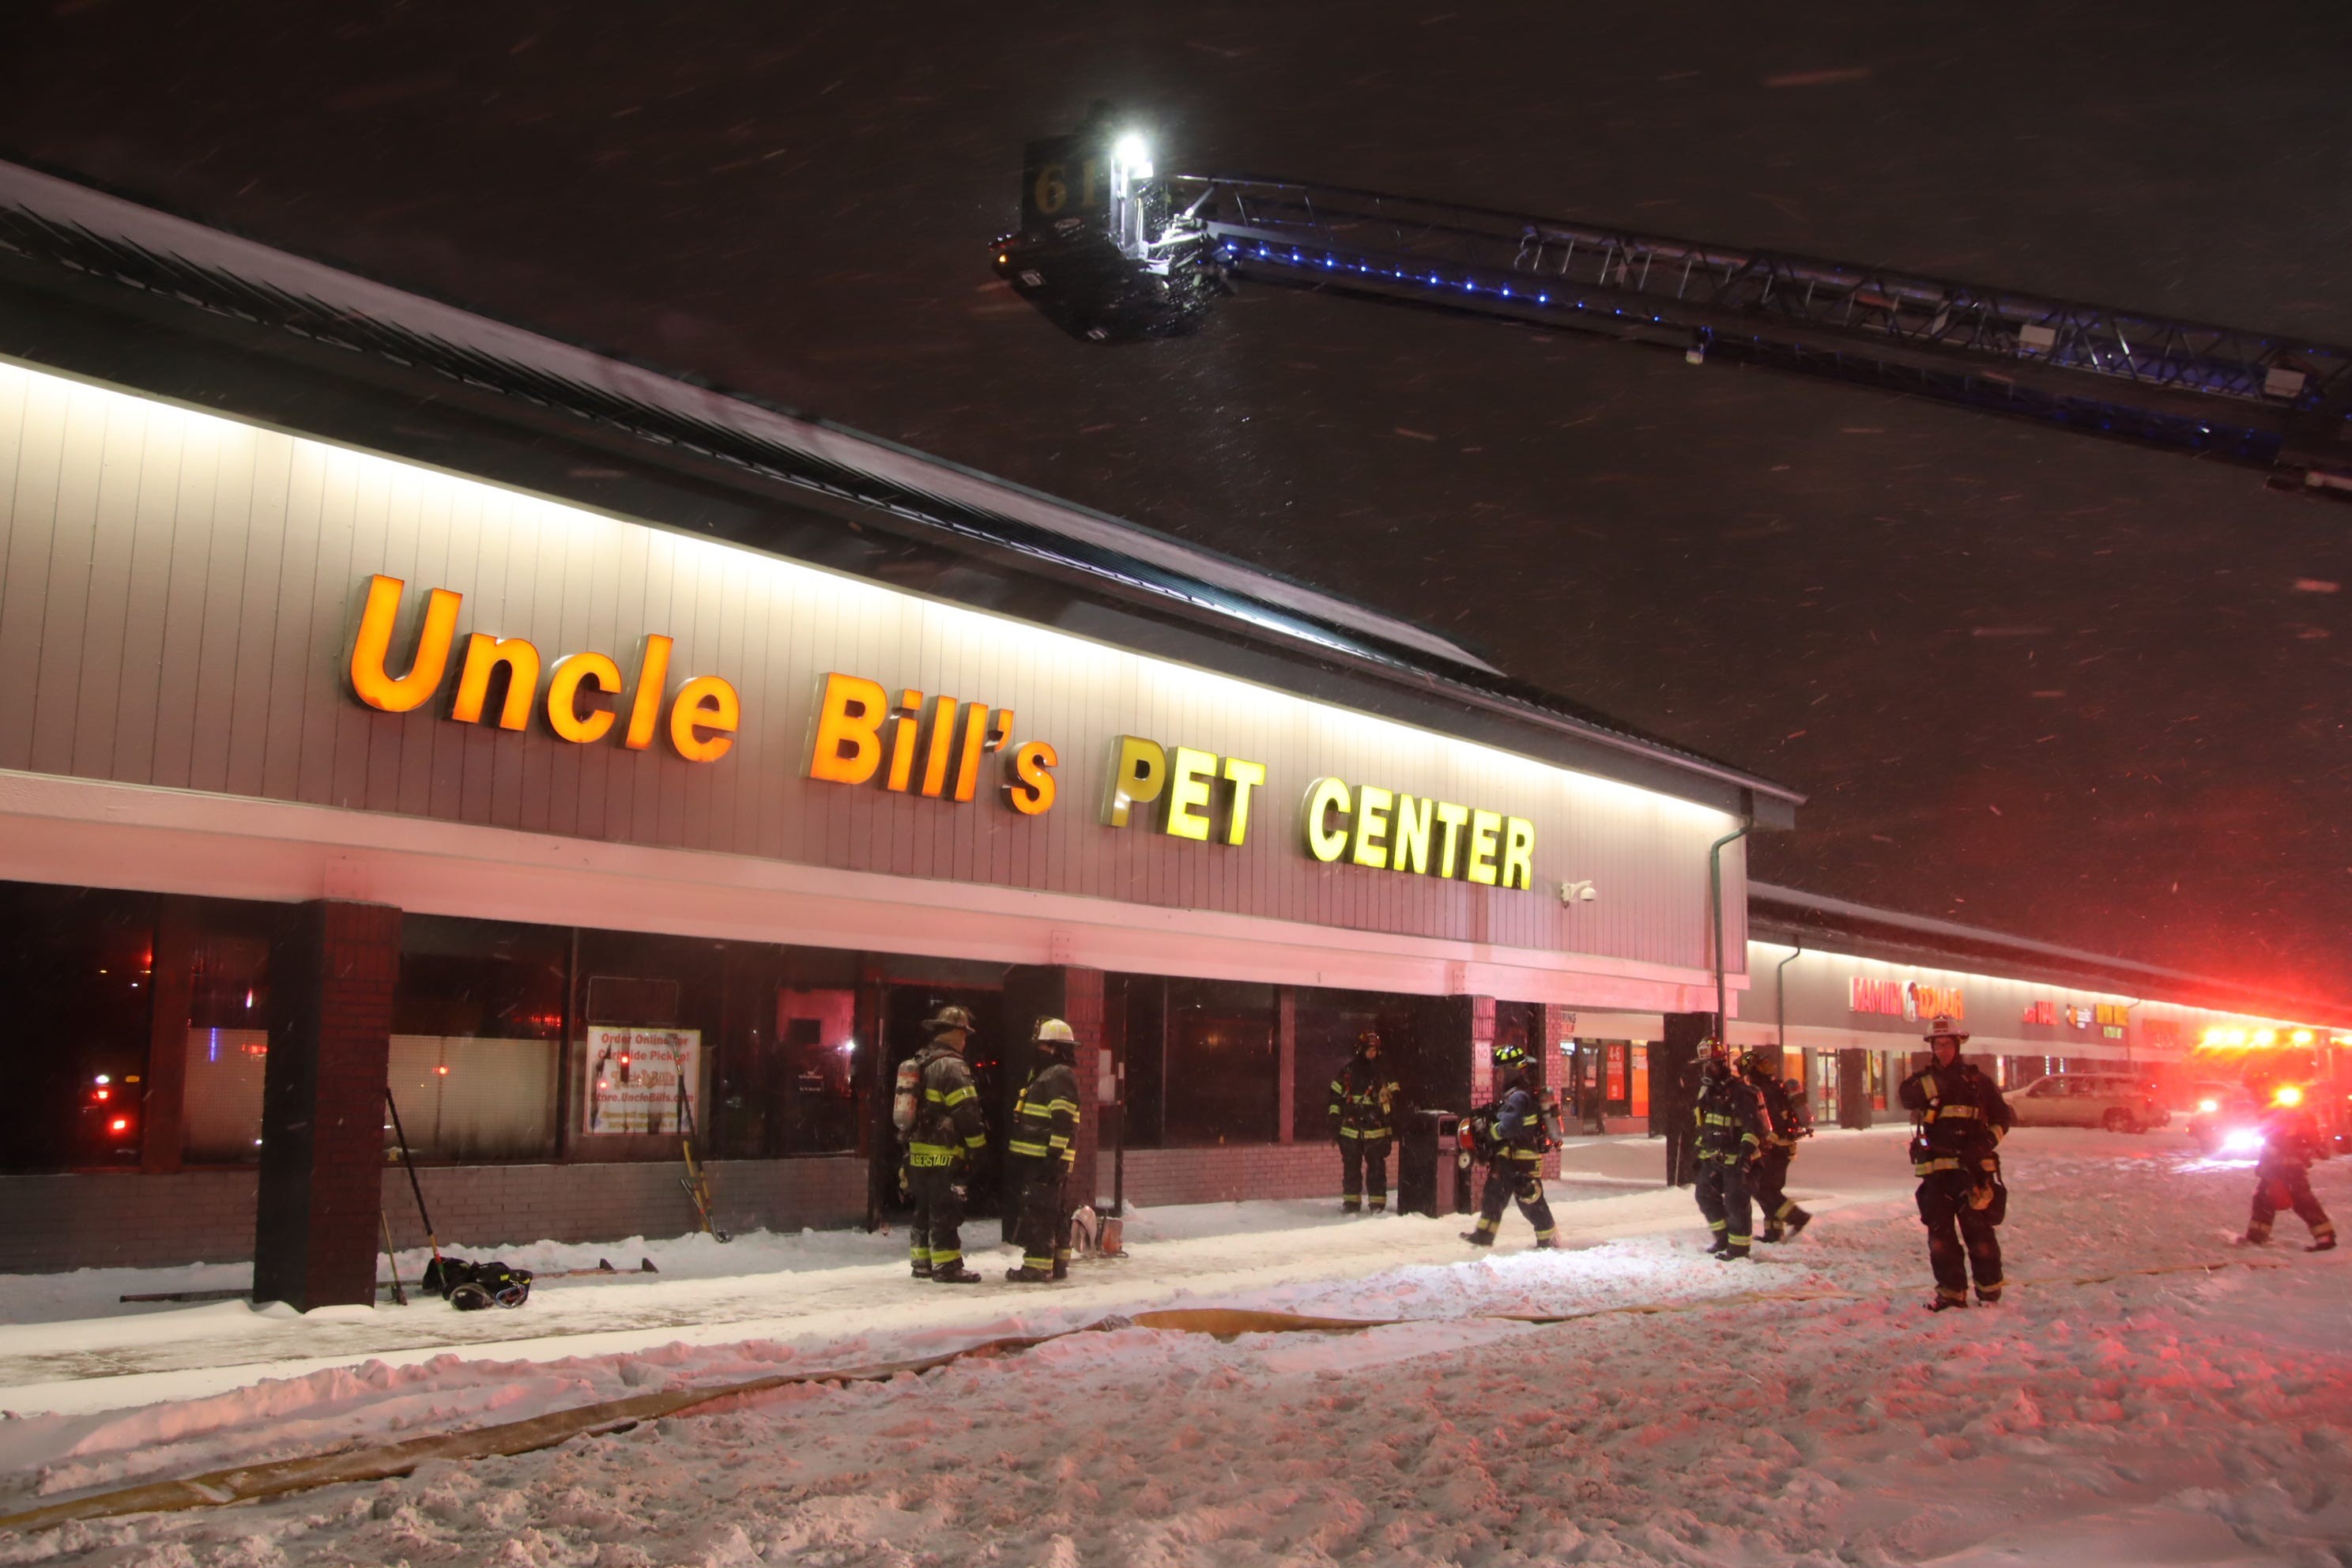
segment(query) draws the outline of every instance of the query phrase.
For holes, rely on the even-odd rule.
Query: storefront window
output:
[[[158,950],[162,963],[184,963],[187,973],[187,1024],[183,1101],[183,1160],[196,1164],[249,1163],[259,1159],[263,1089],[268,1056],[268,961],[272,930],[284,912],[280,906],[168,899],[159,918]]]
[[[1279,1085],[1276,989],[1269,985],[1128,977],[1128,1083],[1130,1147],[1194,1147],[1276,1142]]]
[[[394,1001],[388,1079],[412,1152],[422,1158],[466,1161],[550,1158],[556,1151],[558,1081],[569,962],[569,933],[561,929],[412,914],[402,921],[402,958]]]
[[[8,996],[11,1016],[0,1046],[7,1091],[0,1097],[0,1170],[28,1172],[138,1164],[152,1027],[152,946],[157,900],[155,896],[26,883],[0,883],[0,994]]]
[[[1409,1079],[1408,1066],[1417,1058],[1411,999],[1370,993],[1304,988],[1295,992],[1294,1101],[1291,1137],[1303,1142],[1328,1140],[1330,1086],[1353,1056],[1360,1034],[1370,1030],[1381,1036],[1384,1061],[1401,1084]]]
[[[727,955],[727,1005],[712,1079],[717,1145],[730,1157],[757,1158],[855,1152],[858,1142],[861,1071],[874,1045],[858,1037],[856,955],[847,952],[734,945]]]
[[[860,1040],[856,1015],[857,955],[849,952],[583,930],[579,934],[580,1026],[573,1045],[574,1104],[567,1131],[573,1156],[593,1159],[676,1159],[677,1133],[689,1116],[705,1152],[735,1159],[855,1152],[873,1042]]]
[[[1601,1119],[1607,1109],[1607,1051],[1605,1042],[1584,1039],[1571,1042],[1563,1047],[1562,1061],[1561,1100],[1573,1124],[1586,1132],[1601,1131]]]
[[[1607,1111],[1613,1115],[1632,1115],[1633,1111],[1631,1043],[1623,1041],[1602,1042],[1601,1062],[1603,1076],[1602,1097]]]

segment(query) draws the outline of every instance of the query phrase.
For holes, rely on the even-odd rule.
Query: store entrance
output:
[[[1004,1135],[1003,1112],[1010,1090],[1004,1080],[1008,1046],[1003,993],[998,988],[921,984],[888,984],[883,987],[881,1019],[886,1055],[882,1074],[881,1134],[874,1141],[874,1187],[881,1217],[902,1227],[911,1214],[898,1181],[903,1145],[889,1120],[891,1090],[898,1066],[919,1052],[929,1039],[922,1023],[945,1005],[961,1005],[972,1013],[977,1029],[966,1050],[988,1127],[989,1145],[976,1159],[971,1173],[969,1216],[992,1219],[1001,1215]]]

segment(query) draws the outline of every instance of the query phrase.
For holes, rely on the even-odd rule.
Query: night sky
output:
[[[1756,844],[1757,875],[1833,894],[2258,983],[2352,996],[2351,507],[2267,493],[2257,474],[1760,370],[1688,366],[1672,353],[1281,291],[1244,292],[1196,340],[1114,350],[1073,343],[991,280],[986,244],[1013,222],[1022,141],[1067,128],[1099,97],[1155,129],[1163,171],[1258,173],[1870,261],[2142,309],[2352,342],[2344,260],[2352,234],[2352,18],[2338,6],[1479,5],[825,6],[136,5],[70,0],[14,7],[0,43],[0,152],[508,319],[699,374],[1091,504],[1347,594],[1459,637],[1517,676],[1811,794],[1799,832]]]

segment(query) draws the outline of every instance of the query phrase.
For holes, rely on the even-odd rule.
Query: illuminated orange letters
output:
[[[403,579],[372,575],[348,669],[352,690],[363,704],[385,712],[410,712],[429,703],[444,684],[463,595],[443,589],[432,589],[408,673],[396,679],[388,672],[388,657],[404,589]],[[503,667],[506,684],[495,721],[498,729],[525,731],[538,697],[542,667],[539,647],[528,639],[475,632],[468,637],[448,716],[457,722],[483,723],[492,683]],[[542,705],[549,729],[560,739],[576,744],[594,743],[614,730],[619,715],[594,698],[583,709],[583,687],[608,699],[621,696],[624,681],[617,662],[603,653],[584,652],[560,658],[551,668]],[[724,678],[706,674],[683,681],[669,707],[667,733],[679,757],[697,762],[715,761],[730,750],[740,723],[740,696]],[[649,634],[622,743],[641,751],[652,744],[664,706],[673,638]]]
[[[809,777],[849,784],[863,784],[873,776],[881,760],[880,727],[888,709],[887,694],[877,683],[845,674],[829,673],[821,696]]]
[[[404,581],[379,574],[371,578],[365,605],[349,669],[354,692],[364,704],[386,712],[408,712],[431,701],[445,675],[462,595],[436,588],[429,595],[424,626],[407,674],[396,679],[389,676],[385,663],[404,587]]]
[[[835,671],[826,676],[818,701],[808,776],[828,782],[861,785],[881,772],[886,791],[967,803],[976,798],[984,755],[1010,745],[1014,711],[904,688],[895,706],[880,683]],[[1050,771],[1059,760],[1052,746],[1032,742],[1007,757],[1009,776],[1001,792],[1006,803],[1024,815],[1038,815],[1051,807],[1056,793]],[[885,723],[889,726],[888,769],[883,773]]]

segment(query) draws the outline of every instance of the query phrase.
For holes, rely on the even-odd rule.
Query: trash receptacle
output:
[[[1467,1173],[1457,1170],[1455,1156],[1458,1115],[1445,1110],[1417,1110],[1402,1121],[1398,1165],[1398,1212],[1436,1216],[1469,1212]]]

